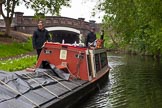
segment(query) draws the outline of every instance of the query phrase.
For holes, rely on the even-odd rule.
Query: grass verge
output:
[[[0,70],[9,71],[9,72],[21,70],[25,69],[29,67],[33,67],[36,63],[37,57],[35,56],[30,56],[28,55],[20,58],[5,60],[0,61]]]
[[[18,43],[14,42],[9,44],[2,44],[1,42],[0,46],[0,50],[1,54],[0,52],[0,58],[4,58],[18,55],[28,53],[26,52],[30,52],[33,51],[32,44],[32,40],[30,39],[29,38],[28,42],[22,43]]]

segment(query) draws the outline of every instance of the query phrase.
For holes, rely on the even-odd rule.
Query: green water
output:
[[[149,57],[134,56],[126,55],[119,55],[109,54],[108,59],[109,57],[109,63],[112,68],[109,75],[110,81],[107,81],[105,87],[103,88],[98,92],[89,98],[86,102],[81,104],[79,108],[162,108],[162,61],[161,63],[156,61]]]

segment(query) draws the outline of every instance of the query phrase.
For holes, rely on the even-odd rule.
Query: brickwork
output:
[[[42,19],[44,23],[46,28],[53,27],[68,27],[73,28],[80,31],[81,34],[83,34],[83,36],[86,36],[92,26],[96,28],[97,31],[101,30],[100,29],[100,24],[96,24],[94,20],[91,20],[88,22],[85,21],[84,18],[80,18],[76,19],[66,17],[54,16],[46,16],[46,18],[44,19]],[[33,34],[34,30],[38,29],[37,28],[37,26],[38,20],[37,20],[32,16],[23,16],[23,13],[21,12],[17,12],[16,11],[15,16],[12,22],[11,27],[13,29],[17,31],[26,33],[31,34]],[[4,30],[5,28],[5,24],[3,20],[1,18],[0,23],[0,31]],[[69,35],[69,32],[65,33],[64,31],[64,37],[66,34]],[[55,32],[51,31],[52,34],[54,35],[53,33]],[[70,35],[74,35],[73,33]],[[57,38],[60,39],[62,38]]]
[[[46,16],[46,17],[43,21],[45,25],[45,27],[58,27],[56,26],[67,27],[74,28],[81,31],[81,33],[85,35],[91,27],[92,26],[96,26],[97,28],[97,26],[93,20],[89,22],[84,21],[84,18],[80,18],[76,19],[66,17],[52,16]],[[15,16],[14,20],[13,20],[15,24],[15,28],[16,30],[21,32],[28,33],[32,34],[35,29],[37,28],[37,22],[39,21],[33,18],[35,17],[31,16],[23,16],[23,13],[19,12],[17,12],[16,11]]]

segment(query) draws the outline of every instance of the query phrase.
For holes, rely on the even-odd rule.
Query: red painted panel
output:
[[[89,79],[88,75],[88,71],[86,53],[86,48],[75,47],[73,46],[63,44],[47,43],[46,43],[41,53],[37,63],[36,66],[38,68],[43,60],[47,60],[48,61],[52,64],[57,65],[55,66],[60,65],[61,65],[62,62],[66,62],[68,67],[68,68],[73,75],[83,80],[87,80]],[[64,61],[64,59],[60,59],[60,50],[63,50],[61,49],[66,50],[67,50],[67,57]],[[45,51],[47,51],[51,53],[49,54],[45,53]],[[79,55],[81,55],[81,59],[78,58]]]

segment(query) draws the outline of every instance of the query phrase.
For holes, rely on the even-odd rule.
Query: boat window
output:
[[[107,59],[107,54],[108,53],[105,52],[101,53],[95,54],[95,60],[96,72],[97,72],[101,70],[103,68],[108,64]]]
[[[102,68],[108,64],[107,61],[107,54],[108,53],[104,52],[100,54],[101,64],[101,68]]]
[[[95,59],[96,71],[97,73],[100,69],[100,54],[95,54]]]

